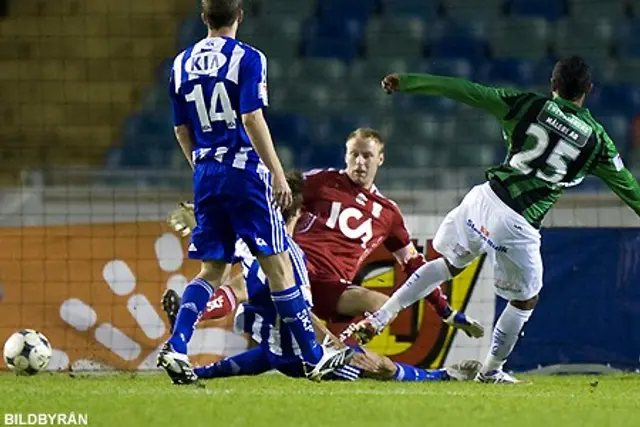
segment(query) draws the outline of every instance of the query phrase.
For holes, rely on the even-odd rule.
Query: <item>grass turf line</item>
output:
[[[179,427],[290,426],[438,426],[459,423],[463,427],[530,426],[541,427],[640,426],[640,376],[632,375],[597,377],[568,376],[564,377],[528,377],[534,384],[510,386],[469,383],[409,383],[362,381],[350,383],[312,383],[305,380],[294,380],[278,375],[224,379],[205,382],[205,387],[171,385],[165,375],[136,375],[129,374],[90,376],[45,373],[32,377],[19,377],[9,374],[0,374],[0,413],[88,413],[90,426],[126,427],[131,426]]]

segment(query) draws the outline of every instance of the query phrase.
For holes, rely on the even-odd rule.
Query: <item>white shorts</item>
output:
[[[452,265],[458,268],[465,267],[481,254],[486,252],[494,268],[496,294],[508,300],[527,300],[537,295],[542,287],[543,266],[540,250],[540,233],[522,217],[502,202],[492,190],[487,182],[472,189],[465,197],[459,206],[448,213],[436,233],[433,243],[434,249],[444,256]]]

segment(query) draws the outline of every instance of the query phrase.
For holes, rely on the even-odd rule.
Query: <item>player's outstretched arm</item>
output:
[[[640,186],[629,170],[625,167],[619,154],[613,142],[607,134],[603,134],[604,142],[603,149],[599,155],[591,171],[593,175],[597,176],[607,184],[615,194],[640,216]]]
[[[292,201],[292,194],[285,176],[284,170],[278,157],[273,143],[269,129],[263,114],[262,109],[258,109],[242,115],[243,124],[254,148],[273,176],[273,189],[276,202],[283,208],[288,207]]]
[[[474,107],[484,109],[500,119],[504,118],[510,110],[510,105],[506,99],[518,95],[522,92],[511,89],[495,88],[486,86],[460,78],[440,76],[425,74],[409,73],[405,74],[392,74],[383,78],[382,87],[387,93],[400,92],[428,95],[438,95],[447,97]]]

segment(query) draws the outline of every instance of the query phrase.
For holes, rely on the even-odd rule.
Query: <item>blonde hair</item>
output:
[[[348,136],[347,141],[355,138],[364,139],[374,139],[379,147],[380,152],[383,152],[385,144],[380,133],[376,130],[371,128],[358,128],[351,132]]]

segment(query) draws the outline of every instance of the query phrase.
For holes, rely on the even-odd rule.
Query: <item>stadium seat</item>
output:
[[[367,57],[372,58],[401,57],[410,58],[414,58],[422,56],[424,48],[424,22],[418,18],[400,17],[384,17],[370,22],[367,28],[366,35],[366,47]]]
[[[177,47],[179,51],[184,49],[205,37],[206,37],[207,33],[206,27],[199,16],[191,16],[181,24],[178,30],[177,41]]]
[[[449,59],[443,58],[431,58],[433,59],[423,60],[411,71],[425,73],[470,79],[472,80],[476,78],[474,72],[478,67],[478,63],[472,62],[466,59],[462,58]]]
[[[472,19],[476,18],[487,19],[492,19],[500,16],[503,12],[503,8],[504,0],[486,0],[482,1],[474,0],[443,0],[442,4],[446,15],[451,18],[456,19]]]
[[[351,66],[350,71],[351,78],[355,82],[361,82],[362,85],[379,87],[381,81],[383,77],[391,73],[395,72],[399,73],[417,71],[409,66],[409,61],[403,57],[373,57],[366,60],[357,61]]]
[[[584,0],[568,0],[568,10],[570,17],[583,19],[603,18],[618,19],[623,18],[626,14],[626,0],[608,0],[604,1]]]
[[[241,26],[238,35],[240,40],[263,51],[270,58],[291,59],[298,55],[299,51],[300,35],[300,21],[286,17],[281,17],[277,19],[261,19],[251,20]],[[266,38],[265,34],[270,34]]]
[[[318,13],[319,17],[324,18],[347,21],[354,20],[364,25],[374,11],[376,0],[351,0],[347,1],[341,0],[320,0],[319,2]]]
[[[324,58],[336,58],[348,64],[358,57],[358,47],[354,44],[338,41],[340,40],[318,38],[320,39],[313,39],[305,43],[303,49],[303,56],[307,57]]]
[[[303,45],[302,50],[303,56],[327,58],[338,58],[345,62],[350,62],[357,57],[359,46],[362,36],[362,26],[356,21],[345,21],[329,19],[315,19],[307,21],[303,27]]]
[[[173,131],[170,118],[167,114],[152,112],[142,112],[131,117],[125,122],[123,133],[123,141],[121,159],[121,166],[138,167],[159,167],[168,165],[170,156],[170,152],[175,146]]]
[[[282,88],[279,88],[280,96],[283,102],[280,103],[278,110],[283,112],[316,113],[325,109],[330,101],[326,87],[323,83],[304,81],[296,81]]]
[[[495,57],[502,58],[520,58],[538,60],[546,56],[548,48],[548,43],[549,23],[542,18],[532,17],[508,17],[499,21],[495,21],[491,27],[489,35],[492,53]]]
[[[615,77],[615,80],[621,83],[634,84],[640,84],[640,59],[625,59],[620,60],[616,65],[614,73]]]
[[[167,112],[170,107],[169,102],[169,98],[167,95],[168,89],[167,80],[163,79],[148,87],[143,96],[142,101],[142,109],[152,111],[154,110]]]
[[[574,55],[579,55],[583,57],[587,60],[596,61],[601,61],[609,57],[611,53],[611,42],[614,30],[612,22],[607,19],[598,18],[596,19],[587,19],[581,17],[575,18],[567,19],[557,23],[554,43],[553,41],[554,50],[559,57]]]
[[[347,72],[347,68],[343,62],[333,58],[303,58],[303,59],[290,63],[288,68],[287,77],[293,79],[304,79],[309,81],[324,82],[329,85],[339,80],[344,78]]]
[[[310,132],[308,120],[299,114],[270,112],[267,113],[267,120],[276,145],[283,143],[291,147],[301,147],[309,143],[309,138]]]
[[[393,96],[393,103],[396,109],[405,113],[419,112],[420,113],[434,113],[446,111],[453,111],[459,106],[455,101],[445,97],[439,96],[432,96],[408,94],[398,94]]]
[[[381,0],[383,15],[406,16],[432,21],[436,20],[438,17],[438,13],[439,5],[437,1],[421,0]]]
[[[567,6],[566,5],[565,0],[510,0],[509,7],[510,11],[513,15],[526,16],[533,16],[542,17],[550,21],[554,21],[559,19],[566,15]]]
[[[316,1],[302,1],[280,0],[256,0],[256,9],[259,17],[282,16],[286,16],[298,19],[304,19],[313,15],[316,9]]]
[[[617,46],[618,56],[622,58],[640,58],[640,37],[638,36],[640,33],[640,20],[629,22],[619,26],[617,34]]]
[[[466,23],[460,22],[447,21],[436,24],[430,29],[429,40],[429,52],[431,57],[440,58],[464,58],[477,61],[482,60],[487,57],[488,49],[488,45],[486,39],[486,27],[482,21],[471,21]]]
[[[346,93],[347,98],[346,102],[349,110],[357,112],[360,114],[374,114],[382,112],[389,114],[393,113],[393,97],[388,96],[380,87],[379,83],[366,84],[360,80],[351,80],[347,86],[340,89]]]
[[[538,65],[536,62],[522,59],[495,59],[482,66],[476,75],[478,80],[482,83],[500,85],[506,84],[515,85],[519,87],[527,87],[541,82],[537,80],[537,76],[536,69]]]
[[[595,85],[593,92],[587,99],[587,106],[600,114],[606,114],[612,112],[624,113],[625,112],[629,113],[640,109],[640,87],[631,85],[615,84],[606,84],[604,85]]]

